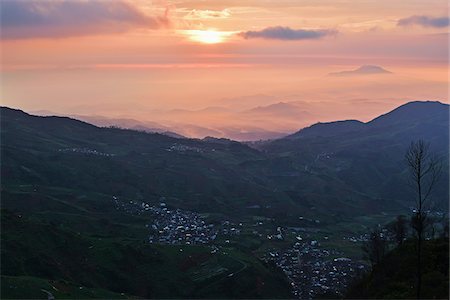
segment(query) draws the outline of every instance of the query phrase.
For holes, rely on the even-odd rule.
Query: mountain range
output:
[[[2,107],[2,171],[5,184],[24,181],[35,184],[65,186],[75,181],[80,188],[149,197],[171,196],[190,207],[205,209],[219,205],[225,208],[234,209],[251,204],[279,203],[280,207],[293,207],[297,210],[307,210],[316,199],[343,202],[344,207],[349,205],[344,198],[349,198],[382,208],[382,201],[389,202],[388,208],[405,200],[400,194],[399,178],[403,172],[402,155],[411,141],[424,138],[444,160],[448,160],[448,105],[437,102],[410,102],[367,123],[352,120],[317,124],[310,126],[284,138],[255,144],[255,149],[239,142],[219,143],[214,140],[176,139],[168,136],[115,128],[101,128],[73,119],[62,117],[36,117],[17,110]],[[91,149],[110,156],[90,156],[87,161],[82,154],[69,152],[65,149]],[[92,169],[91,164],[98,164],[105,167]],[[443,187],[439,194],[442,198],[446,192]]]
[[[203,138],[207,136],[214,136],[220,138],[227,138],[239,141],[253,141],[280,138],[299,128],[308,126],[318,121],[334,120],[328,111],[334,111],[334,116],[353,117],[355,113],[348,109],[349,103],[341,105],[332,102],[310,101],[299,101],[297,96],[287,96],[286,98],[267,104],[263,101],[258,105],[244,105],[239,110],[225,105],[213,106],[195,110],[182,109],[160,110],[146,110],[133,115],[113,115],[107,116],[91,114],[66,114],[47,111],[36,111],[30,113],[42,116],[65,116],[87,122],[97,126],[104,127],[114,126],[127,129],[134,129],[171,135],[175,137],[184,136],[192,138]],[[368,115],[373,116],[374,112],[380,111],[380,107],[392,106],[375,101],[369,102],[365,99],[349,100],[351,107],[370,106],[370,113],[362,113],[360,117],[366,120]],[[265,99],[262,95],[254,99]],[[241,101],[247,101],[244,96]]]
[[[401,213],[408,214],[414,202],[406,181],[406,165],[403,157],[411,141],[422,139],[430,144],[430,151],[437,155],[444,166],[449,163],[449,105],[430,101],[417,101],[407,103],[368,122],[349,120],[314,124],[282,138],[261,142],[244,143],[211,137],[200,140],[114,127],[100,127],[68,117],[34,116],[19,110],[1,107],[1,134],[2,222],[8,234],[2,237],[2,270],[2,281],[12,286],[38,285],[46,278],[45,284],[71,289],[80,285],[97,289],[88,292],[113,298],[109,292],[145,297],[216,297],[219,291],[229,291],[225,295],[235,297],[231,291],[244,291],[243,282],[248,286],[246,297],[289,297],[289,288],[276,272],[253,257],[255,241],[251,234],[234,250],[229,250],[233,256],[209,257],[210,248],[192,248],[196,255],[172,245],[166,247],[144,246],[146,218],[138,216],[126,216],[113,208],[112,199],[121,199],[126,203],[143,202],[158,206],[162,202],[170,208],[198,212],[213,222],[228,220],[238,223],[244,220],[252,224],[257,220],[280,227],[319,227],[329,235],[348,234],[350,228],[361,228]],[[433,211],[448,212],[449,171],[445,169],[432,197]],[[236,278],[224,277],[211,286],[207,277],[196,283],[194,274],[202,273],[202,263],[213,269],[228,268],[236,271]],[[181,272],[175,279],[167,275],[176,271],[176,265],[165,268],[169,261],[190,261],[192,255],[200,260],[192,271]],[[80,273],[76,267],[80,263],[91,269],[89,273]],[[143,278],[135,282],[122,276],[123,272],[131,272],[135,278]],[[140,260],[154,266],[154,271],[140,267]],[[74,258],[74,265],[64,265],[68,254]],[[184,289],[170,289],[169,286],[183,284]],[[106,255],[103,249],[116,249]],[[238,274],[243,265],[246,271]],[[89,274],[89,281],[81,279]],[[21,253],[20,258],[11,253]],[[127,271],[129,265],[135,271]],[[36,254],[40,265],[36,265]]]

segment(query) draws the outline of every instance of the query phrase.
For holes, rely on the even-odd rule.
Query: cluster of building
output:
[[[264,225],[262,221],[250,225],[255,228],[252,233],[262,238],[266,238],[270,240],[286,240],[288,232],[295,235],[296,243],[286,250],[271,250],[262,258],[267,262],[272,262],[284,272],[291,285],[293,295],[301,299],[310,299],[323,296],[337,298],[341,297],[348,285],[357,276],[366,270],[364,265],[345,257],[338,257],[343,255],[337,251],[322,248],[319,241],[311,239],[306,229],[289,227],[285,229],[276,226],[276,231],[264,235],[255,229]],[[149,214],[151,222],[145,226],[149,229],[148,243],[179,245],[191,245],[208,244],[214,254],[219,248],[217,243],[230,243],[229,237],[240,235],[245,228],[244,224],[225,221],[215,224],[208,224],[198,213],[179,209],[170,209],[163,201],[156,207],[143,202],[131,201],[125,202],[113,197],[117,209],[133,214]],[[347,238],[362,240],[365,236]],[[304,237],[297,235],[300,231],[304,233]],[[221,242],[217,241],[218,236],[222,237]]]
[[[166,149],[166,151],[171,152],[175,151],[176,152],[183,152],[190,151],[200,153],[204,151],[201,148],[195,147],[179,144],[173,144],[173,145]]]
[[[141,202],[129,200],[131,201],[125,201],[119,200],[117,196],[112,197],[116,210],[122,211],[126,213],[136,215],[140,215],[150,210],[151,206],[148,204]]]
[[[357,276],[366,270],[364,265],[353,261],[349,258],[341,257],[336,257],[340,254],[334,250],[321,249],[319,241],[312,240],[308,242],[296,242],[291,249],[283,251],[270,251],[264,260],[273,262],[281,269],[287,277],[291,285],[293,294],[300,299],[310,299],[318,297],[327,297],[338,298],[342,296],[341,293],[346,290],[349,283]]]
[[[346,240],[354,243],[359,242],[364,242],[369,240],[369,234],[362,234],[355,236],[344,237],[341,239]]]
[[[222,222],[221,223],[218,230],[218,231],[220,234],[232,236],[239,235],[241,234],[241,231],[243,227],[243,223],[236,224],[236,223],[227,220]]]
[[[319,153],[316,157],[315,161],[326,159],[330,159],[334,154],[334,152],[326,153],[328,152],[321,152],[323,153]]]
[[[63,149],[58,149],[58,152],[69,153],[87,154],[89,155],[108,156],[106,157],[114,156],[114,154],[110,154],[91,149],[85,148],[61,148]]]
[[[181,210],[180,209],[170,210],[161,203],[161,207],[155,207],[151,206],[149,210],[154,216],[152,223],[147,225],[150,231],[149,240],[150,243],[173,244],[184,244],[188,245],[199,244],[207,244],[216,239],[218,231],[213,224],[206,224],[204,220],[197,214],[193,212]]]
[[[163,201],[157,206],[150,205],[144,202],[132,201],[126,202],[118,200],[117,197],[113,197],[117,209],[132,214],[138,215],[145,214],[149,215],[151,222],[146,225],[149,231],[148,243],[170,244],[175,245],[183,244],[187,245],[202,244],[207,244],[216,239],[219,232],[224,233],[230,233],[237,232],[235,228],[229,229],[225,227],[220,229],[213,224],[207,224],[200,215],[194,212],[178,209],[169,209]]]

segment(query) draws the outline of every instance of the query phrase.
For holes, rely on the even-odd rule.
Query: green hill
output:
[[[350,289],[347,295],[347,298],[361,299],[365,298],[382,299],[411,299],[416,297],[415,283],[416,269],[416,258],[415,254],[414,243],[411,241],[390,252],[379,264],[375,266],[372,272],[363,278]],[[443,239],[439,240],[432,240],[424,242],[423,255],[423,274],[422,293],[421,297],[425,299],[448,299],[449,295],[449,243],[448,239]]]
[[[376,211],[380,210],[398,209],[403,206],[403,211],[412,204],[406,181],[404,155],[411,141],[422,139],[431,145],[430,151],[440,158],[443,166],[448,165],[449,157],[448,147],[449,143],[449,105],[437,102],[410,102],[369,122],[346,121],[316,124],[287,137],[264,144],[259,147],[270,157],[276,167],[270,169],[280,189],[295,191],[299,198],[303,195],[303,200],[307,199],[312,203],[323,202],[321,195],[334,195],[333,203],[339,207],[345,207],[345,211],[352,211],[353,204],[363,211],[368,210]],[[449,180],[448,168],[444,168],[441,183],[432,196],[442,211],[448,211]]]
[[[176,206],[203,211],[217,210],[235,212],[250,204],[271,202],[274,207],[280,202],[280,208],[292,206],[288,198],[282,193],[273,191],[266,179],[260,174],[251,174],[239,165],[245,162],[263,159],[261,153],[237,142],[223,143],[219,141],[205,141],[171,138],[163,135],[111,128],[100,128],[68,118],[31,116],[20,111],[2,108],[1,115],[2,160],[1,165],[3,187],[26,184],[41,186],[57,187],[131,197],[141,200],[156,201],[163,196]]]
[[[2,187],[7,190],[23,184],[61,188],[120,196],[155,202],[161,197],[167,197],[167,202],[177,207],[206,212],[220,211],[232,215],[245,213],[245,208],[250,206],[271,207],[256,213],[272,217],[282,216],[289,212],[293,214],[309,214],[324,219],[337,213],[351,217],[383,212],[394,213],[405,210],[409,205],[409,197],[404,180],[403,153],[412,140],[423,138],[432,144],[432,150],[441,156],[445,165],[448,160],[448,105],[436,102],[411,102],[368,123],[349,121],[314,125],[288,137],[265,144],[260,152],[236,141],[177,139],[162,135],[112,128],[101,128],[73,119],[58,117],[36,117],[17,110],[1,107],[1,163]],[[448,185],[441,184],[434,195],[443,210],[447,209]],[[448,171],[441,180],[448,181]],[[334,211],[328,210],[332,202]]]
[[[163,135],[113,128],[100,128],[74,119],[58,117],[36,117],[17,110],[1,107],[1,154],[2,248],[2,298],[46,298],[45,290],[58,297],[75,298],[79,297],[210,298],[290,298],[290,290],[280,270],[264,264],[254,256],[276,246],[288,246],[291,241],[269,242],[264,237],[279,226],[306,227],[312,235],[331,237],[324,244],[355,254],[355,244],[342,242],[342,237],[387,220],[400,212],[406,212],[411,204],[404,181],[403,153],[412,139],[424,137],[432,143],[433,150],[442,156],[444,165],[448,160],[448,105],[433,103],[413,103],[368,123],[340,122],[312,127],[292,136],[266,143],[255,149],[241,143],[222,139],[178,139]],[[155,206],[164,201],[171,210],[177,208],[201,213],[217,224],[226,220],[250,224],[261,223],[261,236],[254,235],[252,226],[230,245],[220,240],[221,251],[213,254],[209,246],[151,245],[147,243],[151,217],[117,210],[112,199],[119,199],[121,203],[145,202]],[[433,196],[443,212],[448,212],[448,171]]]
[[[3,211],[2,216],[1,254],[2,264],[2,298],[44,298],[48,296],[41,289],[49,291],[56,297],[74,298],[79,297],[123,298],[124,295],[148,298],[271,298],[290,298],[290,292],[286,281],[280,272],[262,264],[257,259],[231,248],[217,253],[211,253],[211,248],[204,246],[169,246],[144,244],[141,240],[129,239],[95,237],[72,231],[55,224],[29,220],[24,216]]]

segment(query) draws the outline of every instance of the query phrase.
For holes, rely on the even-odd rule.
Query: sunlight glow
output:
[[[230,32],[211,30],[187,30],[183,31],[184,34],[188,36],[190,40],[206,44],[215,44],[225,42],[230,36],[234,34],[234,32]]]

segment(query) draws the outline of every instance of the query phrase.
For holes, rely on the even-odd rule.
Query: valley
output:
[[[60,117],[38,117],[5,107],[1,107],[2,243],[2,297],[46,298],[48,290],[56,297],[68,298],[93,296],[117,298],[293,298],[342,297],[353,280],[366,272],[369,265],[361,250],[370,228],[388,223],[400,214],[411,215],[413,204],[404,181],[404,153],[412,140],[425,138],[444,163],[448,164],[448,105],[437,102],[411,102],[368,123],[349,121],[316,124],[284,138],[270,141],[241,143],[225,139],[189,139],[116,128],[101,128],[77,120]],[[448,185],[440,184],[433,195],[434,213],[448,216]],[[442,183],[448,181],[448,170],[443,173]]]

